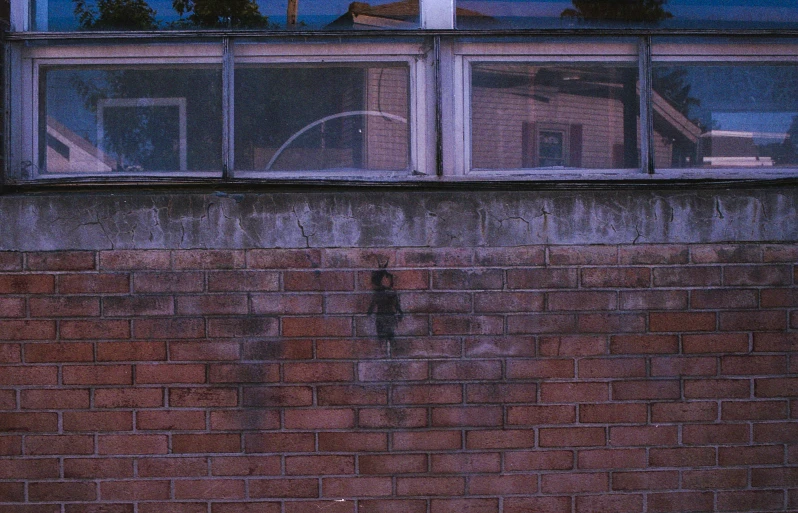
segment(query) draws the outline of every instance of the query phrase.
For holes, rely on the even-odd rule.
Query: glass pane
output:
[[[125,173],[171,171],[220,171],[222,164],[222,119],[221,70],[217,68],[172,69],[66,68],[47,67],[41,69],[39,134],[40,168],[45,173]]]
[[[290,66],[281,65],[267,66],[260,65],[240,67],[236,70],[235,85],[236,118],[235,159],[237,169],[265,171],[290,170],[352,169],[377,170],[406,170],[409,166],[409,69],[406,64],[377,64]]]
[[[367,3],[346,0],[95,0],[31,0],[32,26],[39,31],[107,30],[201,29],[206,28],[269,29],[394,29],[417,28],[419,24],[418,0],[373,0]]]
[[[688,167],[767,167],[798,164],[798,67],[791,65],[691,64],[678,65],[670,63],[655,65],[653,72],[655,147],[655,164],[659,167],[683,168]]]
[[[471,113],[472,169],[577,168],[613,169],[639,167],[637,68],[633,66],[586,64],[479,63],[472,65],[471,86]]]
[[[641,26],[655,26],[665,28],[743,28],[760,27],[764,28],[795,27],[798,23],[798,4],[794,1],[772,0],[540,0],[457,0],[457,28],[470,29],[509,28],[579,28]]]

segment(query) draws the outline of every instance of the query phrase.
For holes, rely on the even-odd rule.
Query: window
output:
[[[798,24],[798,8],[760,0],[720,9],[717,0],[587,0],[513,2],[493,0],[378,0],[367,3],[306,0],[216,2],[209,0],[15,0],[12,5],[6,97],[10,131],[4,180],[10,184],[138,181],[317,180],[376,182],[638,179],[772,178],[798,175],[798,44],[790,38]]]

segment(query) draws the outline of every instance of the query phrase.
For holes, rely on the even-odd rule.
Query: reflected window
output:
[[[471,159],[473,169],[570,168],[618,169],[639,167],[637,68],[631,65],[566,64],[540,65],[521,63],[474,63],[471,69]]]
[[[144,69],[41,67],[39,158],[41,171],[48,174],[71,173],[127,173],[219,170],[222,163],[222,115],[221,70],[213,68]]]
[[[794,166],[798,161],[798,68],[793,65],[691,64],[676,65],[671,63],[655,65],[653,87],[655,142],[655,164],[659,167],[683,168],[692,167],[759,167]]]
[[[322,65],[247,65],[236,68],[235,160],[237,169],[259,171],[314,170],[342,170],[347,169],[400,171],[409,169],[409,67],[405,64],[364,64],[351,65],[338,64]]]

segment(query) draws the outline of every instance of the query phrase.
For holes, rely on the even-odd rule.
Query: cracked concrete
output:
[[[106,192],[58,193],[0,196],[0,250],[116,249],[269,248],[422,246],[438,247],[511,246],[542,244],[603,244],[798,241],[798,186],[779,189],[667,191],[647,190],[615,191],[539,191],[522,192],[472,191],[442,192],[386,191],[246,193],[134,192],[122,194]]]

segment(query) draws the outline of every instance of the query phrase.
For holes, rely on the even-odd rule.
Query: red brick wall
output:
[[[347,250],[0,252],[0,513],[246,513],[459,513],[737,511],[798,511],[798,245],[691,245]],[[371,272],[387,260],[404,313],[393,342],[375,337],[375,318],[366,314],[373,296]]]

